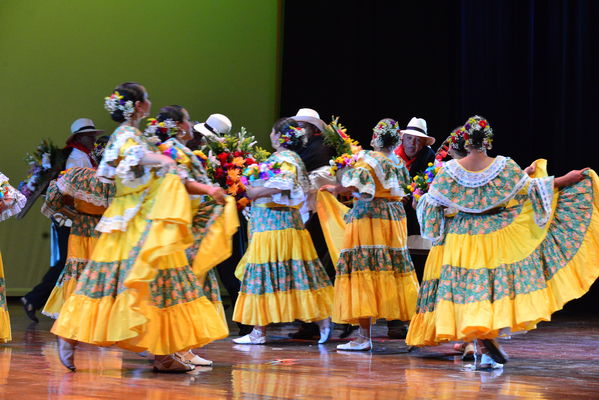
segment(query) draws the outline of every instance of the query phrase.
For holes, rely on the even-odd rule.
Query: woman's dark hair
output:
[[[116,91],[122,96],[124,101],[132,101],[133,104],[138,101],[142,102],[147,99],[147,94],[144,89],[141,85],[135,82],[125,82],[115,88],[113,92]],[[111,112],[111,117],[115,122],[124,123],[126,119],[122,110],[118,109]]]
[[[297,151],[303,148],[307,140],[306,135],[299,123],[299,122],[291,118],[281,118],[275,122],[273,128],[274,132],[285,137],[285,141],[281,143],[282,146],[293,151]]]
[[[390,118],[381,119],[373,129],[373,133],[378,135],[376,139],[375,138],[375,143],[378,147],[386,149],[395,148],[399,142],[401,137],[398,124],[394,119]]]
[[[471,143],[470,146],[475,149],[481,149],[483,146],[483,142],[485,138],[485,134],[482,129],[476,129],[469,132],[469,135]]]
[[[397,145],[400,139],[399,137],[391,135],[392,134],[383,134],[381,138],[381,141],[382,147],[386,149],[393,148],[397,147]]]
[[[465,157],[469,154],[465,148],[465,141],[463,137],[459,137],[452,146],[452,148],[455,152],[455,153],[461,157]]]
[[[484,148],[490,149],[493,138],[493,131],[488,122],[484,117],[477,115],[469,118],[467,122],[463,125],[466,132],[464,135],[465,142],[465,146],[476,150]]]
[[[185,118],[185,115],[183,111],[185,107],[178,105],[169,105],[161,108],[156,118],[157,122],[162,122],[168,119],[170,119],[176,122],[183,122]],[[167,134],[169,133],[164,133],[157,129],[156,134],[163,142],[172,137]]]

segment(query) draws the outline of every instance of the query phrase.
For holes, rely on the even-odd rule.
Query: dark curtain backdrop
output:
[[[586,0],[473,0],[365,1],[287,0],[285,4],[281,99],[281,115],[292,116],[301,107],[315,108],[327,122],[331,115],[339,115],[353,137],[368,145],[372,128],[380,118],[389,117],[397,119],[403,128],[413,116],[426,118],[431,135],[441,142],[453,128],[463,123],[469,115],[480,114],[488,118],[495,131],[495,146],[492,153],[512,156],[523,168],[536,158],[548,158],[550,173],[560,175],[571,169],[589,166],[599,170],[595,148],[599,127],[595,119],[599,114],[599,1]],[[582,300],[570,303],[567,308],[596,312],[596,303],[599,298],[599,282]]]
[[[361,1],[287,0],[285,4],[282,77],[281,115],[294,115],[299,107],[315,107],[326,121],[333,115],[340,115],[352,135],[364,144],[368,144],[372,128],[379,119],[389,117],[397,119],[403,128],[413,116],[426,118],[431,135],[441,142],[455,126],[462,124],[470,115],[480,114],[488,118],[495,132],[495,154],[509,155],[523,166],[538,158],[548,158],[550,173],[561,174],[570,169],[588,166],[599,168],[592,144],[599,133],[594,118],[599,112],[597,93],[599,74],[599,2],[590,0],[537,1],[531,0],[499,1],[464,0],[460,1]]]

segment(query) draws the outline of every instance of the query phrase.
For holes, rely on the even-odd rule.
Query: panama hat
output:
[[[418,137],[422,137],[427,139],[426,145],[429,146],[433,145],[435,142],[435,138],[428,136],[427,131],[427,124],[425,120],[421,118],[414,117],[410,121],[405,129],[401,130],[402,134],[406,134]]]
[[[74,139],[77,135],[87,133],[92,133],[95,135],[105,132],[102,130],[96,129],[94,122],[90,119],[86,118],[79,118],[72,123],[70,128],[71,134],[66,138],[66,143],[68,143]]]
[[[232,127],[232,124],[229,118],[222,114],[211,114],[205,122],[194,125],[193,129],[208,138],[212,140],[230,132]]]
[[[325,130],[326,125],[323,120],[321,120],[318,112],[312,109],[308,108],[301,108],[294,117],[291,117],[296,121],[309,123],[317,127],[321,132]]]

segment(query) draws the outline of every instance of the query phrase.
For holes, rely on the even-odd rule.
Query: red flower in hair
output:
[[[481,128],[485,128],[487,126],[487,122],[486,120],[482,120],[478,122],[478,124]]]
[[[465,141],[469,140],[469,135],[467,131],[466,130],[463,134],[464,140],[467,140]]]

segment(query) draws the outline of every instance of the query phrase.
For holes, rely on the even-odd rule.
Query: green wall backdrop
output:
[[[0,170],[7,175],[15,186],[26,176],[27,168],[23,160],[25,153],[33,150],[42,137],[49,137],[57,144],[64,142],[71,122],[78,117],[89,117],[109,133],[117,126],[103,109],[103,99],[119,82],[131,80],[143,83],[149,91],[155,113],[162,105],[179,104],[186,106],[194,119],[203,119],[215,111],[229,115],[236,130],[243,125],[265,142],[271,125],[278,112],[278,85],[280,0],[147,0],[143,1],[97,0],[0,0]],[[0,223],[0,248],[3,257],[9,295],[21,295],[34,285],[48,268],[49,254],[49,221],[39,214],[39,202],[22,221],[11,220]]]

